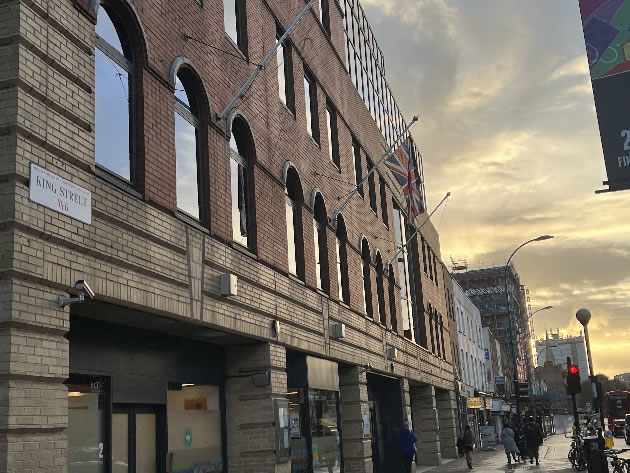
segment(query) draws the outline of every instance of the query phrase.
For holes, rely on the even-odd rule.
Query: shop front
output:
[[[341,473],[343,469],[343,461],[341,437],[341,423],[339,403],[339,380],[337,363],[331,361],[297,353],[287,353],[287,376],[289,407],[289,427],[291,454],[291,471],[295,473]]]
[[[224,471],[226,429],[225,425],[224,362],[223,348],[203,342],[78,316],[71,316],[69,339],[70,375],[66,383],[68,390],[68,473],[204,473]]]

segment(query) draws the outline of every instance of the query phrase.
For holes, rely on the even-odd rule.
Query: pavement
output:
[[[507,459],[502,445],[497,445],[497,451],[473,451],[473,473],[477,471],[503,473],[524,473],[529,470],[540,471],[551,471],[565,473],[576,472],[572,469],[567,457],[571,442],[571,438],[565,438],[564,434],[556,434],[546,438],[539,450],[540,456],[540,465],[525,463],[507,464]],[[448,459],[443,461],[442,465],[438,467],[430,466],[416,466],[415,473],[460,473],[469,472],[464,458],[454,459]]]

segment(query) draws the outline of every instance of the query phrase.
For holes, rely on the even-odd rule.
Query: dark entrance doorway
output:
[[[165,456],[164,445],[160,440],[165,428],[163,407],[157,406],[118,404],[114,404],[112,415],[112,473],[159,473],[164,471],[163,460]]]
[[[372,456],[374,473],[388,473],[396,471],[402,471],[403,466],[398,437],[403,424],[403,413],[400,380],[396,378],[381,376],[368,372],[367,379],[372,441]]]

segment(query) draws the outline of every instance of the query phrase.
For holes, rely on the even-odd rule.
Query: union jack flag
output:
[[[415,165],[415,161],[408,157],[412,154],[410,151],[410,144],[408,140],[405,140],[398,149],[385,160],[386,165],[392,173],[401,187],[407,200],[408,208],[408,218],[412,224],[414,218],[424,211],[421,189],[421,180]]]

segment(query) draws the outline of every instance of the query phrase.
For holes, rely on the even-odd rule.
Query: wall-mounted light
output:
[[[83,302],[87,299],[93,299],[95,295],[93,291],[89,286],[84,280],[79,280],[75,282],[75,288],[78,293],[78,297],[68,298],[59,298],[57,302],[58,302],[58,307],[62,309],[66,306],[74,303],[78,303]]]

